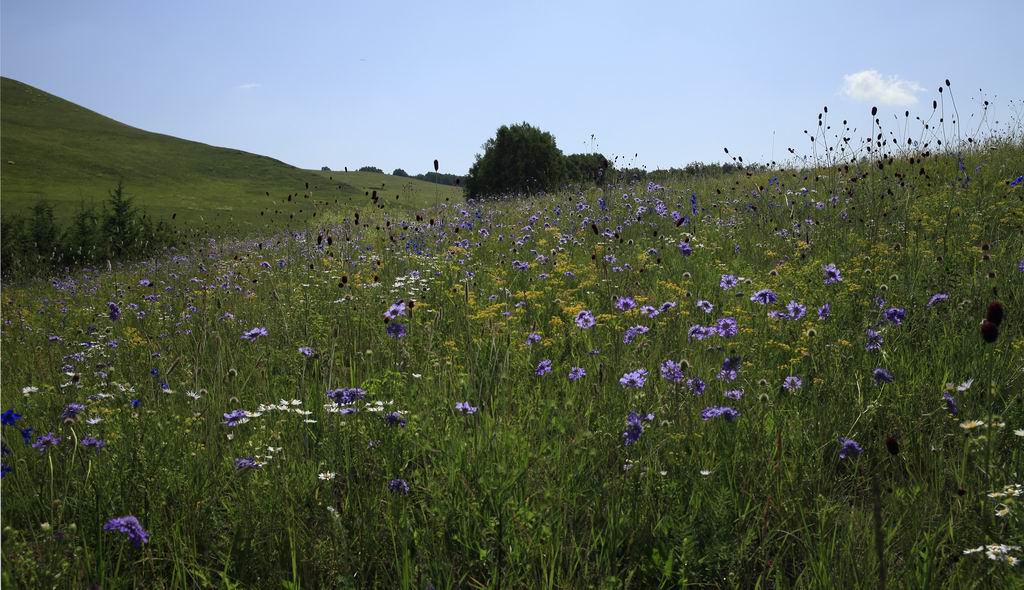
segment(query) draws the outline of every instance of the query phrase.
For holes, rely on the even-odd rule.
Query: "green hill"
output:
[[[234,149],[223,148],[137,129],[15,80],[3,77],[0,92],[0,206],[5,216],[26,210],[41,198],[55,204],[58,217],[68,218],[82,201],[100,203],[121,178],[127,190],[151,216],[168,218],[176,214],[176,221],[230,231],[259,228],[289,217],[298,221],[311,219],[313,210],[342,209],[371,204],[365,193],[377,189],[390,198],[387,207],[420,208],[441,200],[462,198],[458,189],[390,175],[303,170],[274,159]]]

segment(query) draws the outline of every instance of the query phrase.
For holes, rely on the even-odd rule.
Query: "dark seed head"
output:
[[[981,322],[980,331],[982,337],[986,343],[991,343],[995,342],[999,334],[998,325],[986,319]]]
[[[996,300],[990,303],[987,308],[985,319],[998,327],[1000,325],[1005,315],[1004,305],[1000,301]]]
[[[885,444],[887,449],[891,455],[895,456],[899,454],[900,450],[899,442],[894,435],[891,435],[886,438]]]

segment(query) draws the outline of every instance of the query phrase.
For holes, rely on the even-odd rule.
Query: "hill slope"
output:
[[[0,120],[0,190],[4,215],[26,210],[41,197],[57,205],[58,217],[68,217],[81,202],[101,202],[119,179],[123,179],[127,190],[153,217],[168,217],[176,213],[179,221],[233,230],[259,227],[287,215],[299,220],[311,217],[310,197],[324,206],[363,203],[364,192],[384,186],[396,190],[401,189],[411,196],[396,203],[405,208],[421,207],[446,198],[458,198],[458,190],[428,183],[380,174],[356,173],[330,173],[300,169],[274,159],[234,149],[222,148],[137,129],[15,80],[2,78]],[[306,194],[306,199],[287,200],[289,194]]]

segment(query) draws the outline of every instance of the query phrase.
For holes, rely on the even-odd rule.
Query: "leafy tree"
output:
[[[408,177],[409,176],[407,172],[400,168],[396,168],[392,173],[393,177],[394,176]]]
[[[100,237],[99,225],[100,219],[94,207],[81,203],[72,221],[72,225],[67,233],[65,247],[66,254],[70,264],[87,264],[98,259],[101,245],[99,241]]]
[[[591,182],[599,184],[608,180],[610,170],[614,168],[612,163],[604,155],[597,153],[589,154],[573,154],[566,156],[566,167],[567,177],[570,182],[581,183],[587,183]]]
[[[441,173],[433,171],[430,171],[426,173],[416,175],[416,178],[422,180],[433,183],[450,186],[462,184],[461,183],[463,177],[458,175],[445,173]]]
[[[360,172],[373,172],[383,174],[383,172],[380,168],[372,166],[364,166],[360,168],[359,169]]]
[[[469,197],[486,197],[504,194],[530,194],[549,190],[558,186],[565,179],[565,160],[552,135],[524,122],[513,126],[504,125],[498,129],[494,138],[488,140],[482,147],[484,154],[478,154],[465,183],[465,191]]]
[[[29,229],[29,235],[32,245],[31,251],[39,263],[49,262],[54,260],[55,253],[60,250],[59,238],[60,234],[59,229],[54,219],[54,210],[53,205],[45,201],[37,201],[32,208]]]

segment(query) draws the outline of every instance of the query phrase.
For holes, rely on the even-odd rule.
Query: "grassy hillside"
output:
[[[311,220],[314,200],[319,208],[369,203],[361,200],[367,191],[382,188],[406,196],[395,201],[402,207],[417,207],[459,196],[459,190],[409,179],[369,173],[331,173],[299,169],[272,158],[231,149],[217,147],[133,128],[33,87],[5,77],[0,88],[0,163],[0,204],[5,215],[25,210],[41,197],[56,204],[58,217],[68,217],[81,201],[101,202],[119,179],[123,179],[130,194],[155,217],[170,217],[175,213],[178,221],[235,231],[266,226],[284,218]],[[305,196],[288,201],[288,194]]]

